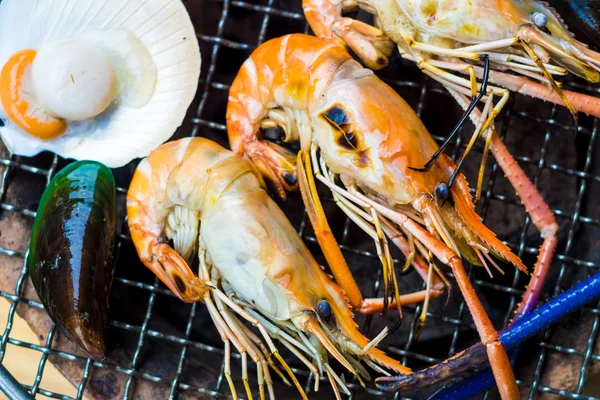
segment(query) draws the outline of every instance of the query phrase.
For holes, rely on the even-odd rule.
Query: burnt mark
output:
[[[181,277],[177,274],[172,274],[172,278],[177,287],[180,292],[181,293],[185,293],[186,289],[185,283],[184,282]]]
[[[353,151],[357,150],[357,142],[356,137],[357,136],[352,133],[350,135],[343,132],[342,132],[338,138],[337,141],[338,145],[343,148],[347,150]]]
[[[340,127],[341,125],[349,123],[349,118],[347,113],[345,109],[339,105],[335,105],[329,109],[322,114],[328,122],[337,127]]]
[[[368,149],[366,149],[358,152],[357,163],[359,167],[364,168],[369,166],[370,164],[370,158]]]
[[[381,66],[385,66],[387,63],[387,62],[386,58],[380,56],[380,57],[377,58],[376,63]]]
[[[337,142],[339,146],[347,150],[354,151],[358,150],[359,144],[358,136],[355,132],[355,126],[346,110],[341,106],[336,104],[320,115],[334,128],[340,132],[340,134],[337,139]]]
[[[355,149],[359,148],[358,147],[358,140],[357,136],[354,131],[351,130],[347,132],[345,131],[344,135],[348,143]]]

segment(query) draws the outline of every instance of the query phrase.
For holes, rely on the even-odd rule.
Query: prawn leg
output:
[[[338,207],[353,221],[374,240],[378,257],[382,263],[384,286],[384,302],[387,306],[387,299],[390,298],[395,302],[398,310],[398,315],[402,318],[401,304],[399,290],[394,268],[394,263],[389,248],[388,242],[386,237],[382,230],[378,215],[372,207],[365,205],[365,210],[361,210],[352,203],[352,199],[345,190],[340,188],[335,184],[333,174],[329,171],[323,158],[320,159],[320,163],[317,157],[317,146],[312,145],[311,148],[312,161],[314,165],[314,174],[318,180],[326,184],[330,189]],[[388,296],[390,286],[393,287],[393,293]],[[318,170],[321,163],[322,171]],[[335,191],[333,187],[339,188]]]
[[[334,41],[343,47],[347,46],[357,53],[370,69],[382,69],[389,64],[388,58],[392,53],[395,45],[382,30],[358,20],[341,16],[342,9],[346,10],[356,8],[356,2],[347,2],[334,4],[329,2],[318,2],[314,0],[303,0],[302,6],[306,17],[313,27],[316,36]],[[325,14],[323,8],[328,9]],[[329,15],[334,16],[332,19]]]
[[[496,116],[497,116],[508,100],[509,92],[505,91],[503,96],[490,112],[490,110],[493,100],[493,95],[490,95],[485,105],[481,117],[481,121],[477,125],[475,131],[470,140],[466,149],[459,159],[456,164],[456,168],[452,174],[448,182],[448,186],[450,188],[458,175],[464,161],[472,149],[476,141],[487,133]],[[486,145],[482,157],[478,174],[477,186],[476,187],[475,203],[479,200],[482,188],[484,171],[487,158],[487,152],[489,148],[489,140],[486,138]],[[447,88],[450,93],[453,94],[453,89]],[[487,119],[483,120],[487,114],[488,115]]]
[[[517,315],[527,312],[533,309],[541,291],[557,244],[558,225],[553,213],[537,189],[510,153],[496,132],[492,130],[490,134],[490,149],[503,172],[516,191],[532,221],[544,239],[539,251],[539,255],[531,279],[518,310]],[[468,103],[466,97],[451,92],[462,108],[466,107]],[[475,110],[472,116],[474,124],[480,116],[479,111]]]
[[[535,82],[523,76],[518,76],[495,70],[489,70],[489,82],[502,87],[509,91],[541,99],[562,106],[564,102],[557,92],[548,88],[547,84]],[[600,117],[600,99],[596,97],[561,89],[562,93],[569,103],[573,105],[575,109],[588,115]],[[447,74],[437,74],[425,68],[424,73],[433,79],[439,82],[445,87],[454,89],[462,94],[467,94],[463,89],[468,87],[466,83],[470,80],[457,80],[449,78]],[[465,64],[457,61],[442,61],[430,59],[427,63],[441,70],[451,70],[466,74]],[[543,64],[544,68],[551,74],[564,75],[563,71],[549,64]],[[506,59],[518,59],[522,62],[530,61],[539,72],[539,66],[529,59],[513,55],[506,55]],[[483,79],[485,72],[484,67],[473,66],[478,78]],[[542,75],[537,75],[528,71],[527,76],[548,83],[547,79]],[[418,61],[406,54],[404,57],[416,62]],[[488,54],[491,61],[496,54]],[[517,72],[525,75],[521,68]],[[496,91],[503,90],[491,86]],[[502,92],[496,93],[505,96]],[[561,83],[555,82],[559,87]],[[515,70],[515,66],[510,68]]]
[[[539,249],[539,253],[529,284],[515,313],[516,317],[513,321],[533,310],[543,287],[557,243],[557,237],[558,225],[552,212],[534,185],[517,163],[494,130],[490,135],[490,145],[491,151],[499,165],[515,189],[536,227],[545,239]],[[474,365],[480,362],[481,356],[476,349],[469,349],[458,354],[445,361],[408,376],[401,376],[378,379],[378,385],[385,385],[387,389],[394,389],[398,390],[406,384],[403,382],[419,382],[420,385],[427,386],[438,384],[440,380],[448,381],[459,380],[465,369],[464,365]],[[468,107],[468,99],[460,94],[455,97],[463,108]],[[473,119],[478,118],[478,110],[473,114]],[[451,371],[443,375],[442,371]],[[461,368],[453,368],[459,364]]]
[[[575,116],[577,111],[564,94],[559,86],[547,69],[544,62],[540,59],[530,45],[531,44],[546,43],[540,33],[535,31],[532,26],[523,26],[514,38],[488,42],[482,44],[460,48],[450,49],[435,46],[411,40],[407,40],[411,48],[440,56],[455,57],[459,59],[463,58],[478,59],[483,51],[497,50],[505,48],[518,43],[523,47],[527,54],[537,66],[542,74],[552,86],[555,92],[561,99],[570,112]],[[553,46],[555,53],[575,64],[583,71],[587,71],[587,67],[560,49]],[[595,70],[593,76],[598,75]]]
[[[493,368],[496,381],[503,392],[503,398],[518,399],[518,390],[510,362],[503,346],[498,340],[498,335],[476,294],[471,284],[459,258],[448,246],[437,239],[432,234],[398,211],[392,210],[373,201],[355,190],[353,194],[359,201],[370,204],[376,211],[405,229],[417,239],[437,257],[443,263],[450,266],[475,322],[479,334],[486,348],[490,362]]]
[[[526,52],[542,74],[554,89],[553,93],[557,95],[563,103],[569,110],[575,119],[577,119],[577,110],[572,104],[567,96],[527,41],[539,42],[543,40],[538,33],[529,26],[525,26],[520,30],[515,38],[509,39],[456,49],[446,49],[418,42],[403,34],[404,39],[411,48],[420,51],[425,51],[436,55],[460,58],[471,58],[482,51],[496,50],[500,48],[520,43]],[[456,135],[466,119],[486,92],[487,84],[490,72],[489,67],[489,56],[485,54],[480,54],[485,63],[483,74],[483,82],[479,96],[472,96],[471,102],[456,126],[444,142],[425,165],[421,168],[412,168],[419,171],[427,171],[438,157],[446,148]],[[501,100],[496,104],[480,130],[475,132],[467,149],[459,161],[456,169],[448,183],[449,188],[459,172],[463,161],[470,151],[475,140],[482,135],[491,124],[508,100],[509,94],[505,89]],[[454,79],[452,75],[422,60],[417,60],[418,67],[429,75],[435,75],[445,78],[455,84],[466,86],[463,80]],[[483,171],[480,170],[476,194],[476,201],[481,190],[481,180]],[[578,61],[559,49],[555,51],[573,62]],[[470,83],[473,88],[473,75],[470,73]],[[453,89],[442,81],[448,91]],[[484,167],[483,161],[480,169]],[[578,65],[584,70],[584,66]]]
[[[515,189],[536,227],[540,232],[544,240],[539,249],[539,254],[528,287],[516,312],[517,316],[530,312],[534,309],[538,298],[543,288],[545,281],[557,243],[558,226],[553,213],[537,189],[510,153],[496,132],[491,132],[491,151],[499,165]]]
[[[456,70],[468,71],[470,77],[469,84],[471,91],[471,103],[447,138],[422,168],[418,168],[410,167],[411,169],[422,172],[429,171],[431,167],[440,154],[444,152],[447,147],[458,133],[472,111],[487,93],[487,72],[489,72],[489,58],[486,54],[481,57],[485,62],[484,79],[479,94],[477,94],[477,82],[475,72],[473,66],[466,64],[461,64],[457,66]],[[450,84],[465,86],[467,85],[466,81],[451,74],[440,68],[433,65],[429,62],[419,57],[416,61],[418,66],[426,75],[430,76],[439,77],[439,82],[446,87]],[[404,36],[406,41],[410,40]]]
[[[557,237],[558,225],[552,212],[536,188],[512,156],[495,131],[492,130],[489,136],[490,148],[499,165],[515,189],[536,227],[541,233],[544,240],[539,249],[539,254],[528,286],[520,304],[517,309],[515,314],[517,318],[533,310],[543,287],[557,243]],[[408,380],[421,382],[428,385],[438,383],[434,381],[429,383],[429,377],[441,375],[436,372],[446,369],[450,361],[455,365],[458,361],[468,357],[472,358],[471,365],[479,359],[477,354],[464,352],[448,360],[422,371],[417,372],[410,377],[401,376],[389,378],[380,378],[379,382],[386,382],[386,385],[394,380],[403,381]],[[467,108],[469,103],[468,99],[462,95],[455,96],[462,108]],[[458,378],[463,369],[452,370],[451,376],[443,379]],[[479,111],[475,110],[472,116],[474,123],[480,116]],[[494,376],[499,368],[493,368]],[[504,366],[509,369],[509,363]]]
[[[493,372],[494,376],[503,399],[519,399],[519,392],[508,356],[504,347],[499,341],[499,336],[475,292],[463,267],[461,260],[450,248],[435,237],[429,232],[402,213],[390,209],[371,201],[375,208],[382,214],[408,231],[427,248],[443,263],[451,268],[463,296],[471,314],[477,330],[486,350]],[[370,201],[364,195],[356,194],[365,200]]]
[[[219,298],[228,306],[244,319],[249,322],[258,329],[265,340],[272,354],[274,355],[284,368],[299,392],[302,398],[306,400],[308,399],[303,389],[292,370],[282,357],[265,329],[257,319],[244,310],[218,289],[214,289],[213,292],[215,296]]]
[[[544,240],[539,249],[539,254],[526,291],[515,313],[515,317],[509,326],[520,317],[532,311],[542,290],[557,243],[557,236],[558,226],[552,212],[530,180],[504,145],[495,131],[490,134],[491,149],[492,153],[509,180],[513,185],[531,217],[535,226],[542,234]],[[449,382],[460,380],[466,371],[481,363],[483,359],[483,355],[479,346],[474,346],[440,363],[423,370],[416,372],[410,376],[402,375],[391,377],[378,378],[377,383],[380,388],[385,387],[385,390],[391,390],[400,391],[407,387],[407,381],[414,388],[414,382],[419,382],[419,386],[426,386],[439,385],[442,381]],[[460,103],[464,107],[468,104],[467,99],[463,97]]]
[[[447,148],[478,104],[488,92],[489,60],[488,55],[484,54],[480,57],[485,63],[483,77],[483,81],[478,95],[473,94],[477,87],[475,72],[473,66],[469,69],[463,68],[456,70],[468,70],[470,75],[469,81],[471,88],[471,101],[457,124],[445,140],[422,168],[417,168],[411,167],[411,169],[422,172],[428,171],[436,160]],[[494,107],[492,111],[488,113],[484,108],[484,115],[490,114],[481,128],[480,124],[473,134],[468,147],[457,163],[457,167],[448,182],[448,187],[451,187],[453,182],[458,174],[465,158],[468,154],[476,140],[484,133],[507,102],[509,97],[509,91],[496,88],[491,88],[490,92],[486,101],[486,107],[492,100],[493,94],[501,94],[501,99]],[[424,61],[416,63],[424,72],[424,73],[438,81],[449,91],[457,89],[456,85],[466,86],[465,80],[448,73],[441,69]]]
[[[532,81],[524,77],[514,75],[499,71],[490,71],[490,75],[489,79],[491,83],[502,86],[511,91],[543,100],[559,105],[564,104],[561,98],[555,91],[551,90],[544,84]],[[596,117],[600,117],[600,98],[566,90],[561,91],[566,98],[579,112]],[[481,76],[481,68],[475,67],[476,73]]]
[[[389,62],[388,57],[391,55],[394,48],[394,43],[379,29],[360,21],[345,17],[343,17],[334,22],[332,26],[333,32],[340,38],[355,52],[360,55],[365,63],[369,68],[377,70],[386,67]]]
[[[336,203],[344,213],[375,241],[381,260],[387,260],[389,265],[394,266],[390,255],[386,236],[391,238],[392,242],[400,249],[407,258],[408,265],[413,265],[421,277],[427,282],[429,273],[429,266],[425,264],[421,257],[415,254],[401,232],[395,228],[383,218],[379,217],[373,208],[360,200],[344,189],[336,185],[331,177],[327,179],[328,172],[324,169],[323,174],[315,170],[316,177],[330,189]],[[440,273],[436,273],[433,283],[425,290],[409,294],[394,296],[388,304],[388,297],[364,299],[361,306],[356,310],[365,315],[369,315],[384,311],[391,308],[428,301],[430,297],[439,297],[444,291],[445,287],[451,286]],[[385,249],[385,259],[381,254],[379,242],[383,238],[382,245]],[[370,210],[370,212],[362,211],[355,203]],[[394,276],[394,285],[397,290],[397,284]]]
[[[231,352],[230,345],[232,342],[240,354],[244,351],[241,343],[231,330],[227,324],[220,315],[209,294],[206,294],[204,300],[210,315],[218,331],[225,346],[225,351],[224,374],[229,385],[231,394],[234,399],[238,399],[237,393],[233,382],[231,376],[230,356]]]
[[[333,274],[338,284],[343,288],[350,303],[354,308],[358,308],[362,305],[363,299],[361,292],[352,275],[328,223],[318,195],[314,179],[311,165],[310,154],[301,149],[297,156],[297,170],[298,182],[303,200],[316,237]]]

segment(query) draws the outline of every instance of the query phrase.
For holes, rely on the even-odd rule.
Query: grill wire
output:
[[[78,362],[84,372],[77,388],[77,398],[82,398],[94,370],[108,369],[125,376],[124,397],[133,397],[138,382],[149,381],[165,388],[164,397],[229,398],[229,391],[223,375],[222,348],[202,304],[183,305],[137,260],[126,226],[124,207],[127,185],[135,168],[135,163],[115,171],[120,216],[122,220],[116,247],[118,263],[111,304],[111,347],[129,344],[130,363],[98,362],[54,349],[53,341],[58,332],[52,327],[44,344],[22,342],[10,336],[18,304],[42,310],[41,303],[23,297],[23,288],[27,279],[26,252],[2,243],[0,254],[22,260],[22,269],[13,291],[0,293],[11,302],[7,324],[0,339],[0,363],[5,356],[8,345],[25,347],[42,353],[34,383],[25,387],[33,393],[62,399],[71,397],[46,390],[40,385],[49,356]],[[594,246],[600,236],[600,222],[597,204],[600,167],[596,159],[598,123],[597,119],[581,116],[576,125],[563,108],[513,95],[495,125],[518,161],[548,201],[560,224],[559,243],[543,299],[556,294],[600,268],[600,257]],[[198,93],[185,121],[174,137],[205,136],[226,145],[224,118],[228,90],[235,73],[254,48],[266,40],[288,33],[309,31],[301,11],[301,0],[184,0],[195,24],[203,58],[203,65]],[[527,397],[531,399],[547,394],[576,399],[592,399],[585,392],[584,380],[600,357],[594,350],[600,313],[599,304],[580,313],[580,320],[588,321],[589,329],[582,331],[573,326],[570,332],[585,337],[585,348],[572,347],[552,334],[554,328],[529,341],[522,352],[516,371],[520,387],[529,389]],[[458,290],[453,288],[449,305],[444,308],[445,297],[434,299],[421,338],[416,337],[421,306],[406,307],[402,329],[384,342],[387,350],[414,370],[438,362],[475,342],[477,338],[472,321]],[[484,220],[529,266],[533,265],[541,239],[494,160],[490,157],[483,194],[478,209]],[[404,97],[421,117],[436,140],[441,141],[460,115],[459,108],[442,88],[396,56],[389,67],[378,74]],[[330,197],[323,191],[324,202],[339,242],[368,297],[380,294],[378,264],[373,244],[335,208]],[[11,187],[21,184],[22,179],[45,179],[46,184],[66,161],[46,155],[33,158],[11,157],[1,159],[0,207],[2,214],[17,213],[33,222],[36,206],[6,195]],[[471,278],[497,328],[508,323],[523,291],[527,278],[510,266],[505,267],[506,275],[491,279],[467,265]],[[573,392],[544,384],[545,369],[552,355],[560,355],[580,375]],[[280,204],[319,261],[324,263],[297,194]],[[381,327],[394,321],[392,315],[358,319],[369,337],[373,337]],[[170,365],[163,372],[146,368],[155,352],[163,357],[162,346],[179,348],[161,361]],[[215,375],[202,386],[191,383],[200,361]],[[461,139],[448,151],[453,158],[460,154],[473,125],[466,125]],[[568,80],[565,87],[598,96],[598,90],[575,80]],[[415,291],[424,288],[413,271],[400,276]],[[376,391],[371,384],[367,393],[353,383],[355,397],[378,395],[394,398]],[[313,383],[304,369],[296,370],[309,390]],[[232,359],[232,374],[240,376],[239,357]],[[332,396],[327,384],[321,384],[321,398]],[[474,170],[466,170],[469,181],[474,182]],[[276,396],[284,387],[276,383]],[[471,156],[475,166],[479,161],[476,154]],[[512,221],[509,228],[502,228],[505,221]],[[167,318],[167,325],[154,321]],[[453,279],[447,268],[442,268],[449,278]],[[119,310],[131,305],[133,311]],[[399,267],[405,260],[398,256]],[[238,384],[238,394],[245,393]]]

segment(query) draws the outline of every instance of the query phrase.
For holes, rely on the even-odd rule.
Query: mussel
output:
[[[600,51],[600,0],[548,0],[549,5],[557,12],[567,25],[569,30],[574,34],[576,39],[586,44],[592,49],[596,51]]]
[[[109,320],[109,297],[114,271],[113,254],[116,231],[116,190],[114,178],[110,169],[100,163],[88,161],[80,161],[67,166],[52,179],[42,197],[33,226],[28,259],[29,272],[35,288],[47,312],[58,327],[91,357],[97,360],[105,359]]]

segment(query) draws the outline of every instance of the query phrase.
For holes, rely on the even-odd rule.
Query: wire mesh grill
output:
[[[26,388],[32,393],[57,398],[71,397],[43,389],[41,382],[48,359],[74,361],[81,371],[77,379],[77,399],[92,392],[98,397],[104,387],[93,379],[94,373],[110,371],[120,386],[103,398],[132,397],[140,386],[149,382],[159,388],[157,397],[227,398],[230,394],[223,378],[223,348],[202,304],[181,304],[138,260],[126,227],[124,207],[127,186],[135,168],[135,163],[115,171],[121,224],[117,241],[118,264],[111,303],[111,354],[126,354],[101,363],[55,347],[56,327],[52,327],[42,344],[21,342],[10,335],[16,312],[44,308],[40,303],[25,296],[27,243],[16,243],[0,239],[0,255],[20,262],[16,285],[0,294],[11,302],[8,320],[0,338],[0,363],[9,345],[24,347],[43,353],[34,383]],[[546,296],[554,295],[600,268],[600,214],[597,206],[600,178],[597,137],[598,120],[582,116],[576,125],[564,109],[514,95],[497,122],[498,132],[552,207],[561,227],[558,247],[546,289]],[[283,34],[308,31],[299,0],[184,0],[195,24],[203,58],[200,86],[186,120],[174,137],[205,136],[226,146],[225,111],[229,86],[241,64],[260,43]],[[520,356],[517,371],[519,383],[530,400],[548,394],[577,399],[591,398],[584,383],[600,359],[600,352],[595,348],[600,310],[596,307],[583,310],[575,319],[528,342]],[[385,341],[387,350],[411,368],[420,368],[439,361],[477,341],[473,323],[457,289],[453,290],[448,306],[443,298],[434,300],[420,339],[416,337],[421,306],[408,307],[401,329]],[[497,165],[489,160],[483,197],[477,208],[485,221],[530,267],[534,262],[541,239]],[[2,178],[0,188],[1,219],[16,217],[31,225],[39,199],[48,180],[67,162],[47,153],[34,158],[1,157]],[[436,140],[442,140],[460,115],[460,109],[440,86],[397,57],[380,76],[399,92],[419,114]],[[379,263],[369,238],[345,218],[323,191],[326,210],[339,242],[367,297],[379,294]],[[470,277],[497,327],[507,325],[528,279],[509,266],[505,275],[490,279],[481,270],[470,270]],[[319,261],[324,262],[306,218],[299,195],[294,193],[281,206]],[[358,318],[368,336],[373,337],[382,326],[393,323],[393,317]],[[552,379],[557,358],[572,373],[576,382],[565,389],[560,379]],[[402,275],[403,291],[416,291],[425,287],[413,271]],[[567,87],[598,96],[598,90],[576,81],[567,81]],[[368,392],[356,389],[354,397],[391,396],[376,391],[371,384]],[[306,371],[292,361],[299,376],[304,376],[308,391],[312,385]],[[454,157],[465,148],[460,138],[449,153]],[[275,394],[297,396],[278,383]],[[472,183],[476,162],[465,170]],[[319,396],[330,398],[329,389],[323,384]],[[241,375],[239,364],[233,363],[233,374]],[[466,138],[472,126],[463,129]]]

